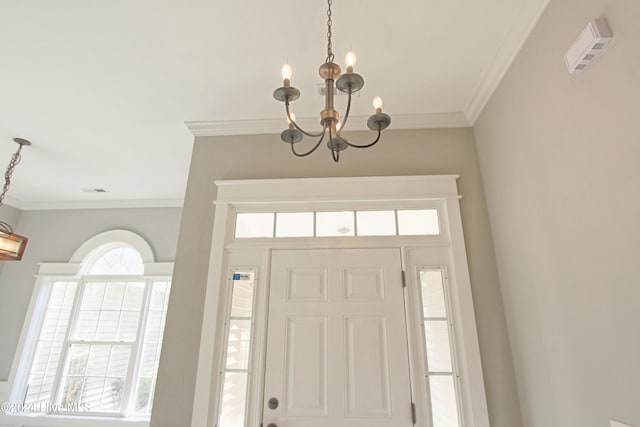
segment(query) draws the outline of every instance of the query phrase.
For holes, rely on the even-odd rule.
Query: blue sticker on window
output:
[[[233,280],[240,280],[241,278],[241,274],[237,273],[236,272],[233,276]]]
[[[249,273],[234,273],[233,276],[233,280],[251,280],[251,274]]]

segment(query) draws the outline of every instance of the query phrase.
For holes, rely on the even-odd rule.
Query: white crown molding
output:
[[[528,13],[524,8],[513,23],[489,68],[485,74],[465,110],[465,114],[470,126],[474,126],[477,119],[504,77],[512,64],[518,55],[549,4],[551,0],[542,0],[535,11],[535,13]],[[535,18],[530,20],[531,15]]]
[[[184,123],[194,136],[219,136],[242,135],[273,134],[278,134],[286,128],[284,118],[277,119],[247,120],[219,121],[193,121]],[[390,129],[414,129],[437,128],[450,128],[469,127],[470,125],[465,114],[461,112],[451,113],[409,114],[392,114],[392,124]],[[367,130],[366,123],[368,117],[362,116],[350,117],[348,130]],[[298,124],[304,128],[315,129],[319,127],[319,118],[301,118],[297,120]]]
[[[7,195],[4,200],[2,204],[7,205],[17,209],[22,210],[23,208],[24,202],[11,196]]]
[[[160,208],[183,207],[184,201],[180,199],[171,199],[109,200],[91,201],[87,200],[81,201],[22,201],[13,199],[10,201],[5,201],[6,204],[23,211],[42,210],[63,210],[86,209],[121,209],[144,208]]]

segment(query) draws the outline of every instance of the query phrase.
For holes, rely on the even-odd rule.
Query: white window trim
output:
[[[8,380],[0,383],[0,398],[4,389],[6,398],[0,401],[18,405],[22,400],[19,395],[23,390],[23,384],[17,384],[25,379],[29,372],[31,364],[31,357],[27,357],[35,348],[39,335],[48,299],[47,287],[55,280],[67,280],[80,281],[87,267],[92,262],[91,253],[107,244],[113,243],[131,246],[141,254],[144,265],[144,274],[135,278],[145,280],[172,277],[174,262],[156,262],[151,246],[140,236],[128,230],[111,230],[99,234],[91,238],[78,248],[68,263],[40,263],[32,296],[28,307]],[[5,414],[0,411],[0,425],[23,426],[56,427],[149,427],[150,420],[146,417],[136,417],[120,418],[109,416],[60,415],[44,414]]]
[[[459,386],[462,397],[462,412],[466,427],[489,427],[489,421],[476,325],[461,217],[457,187],[457,175],[437,176],[377,177],[228,181],[215,181],[218,188],[215,216],[203,321],[207,328],[202,328],[191,427],[212,426],[216,424],[217,396],[220,381],[218,373],[222,362],[219,350],[224,345],[223,320],[220,315],[226,300],[224,286],[227,282],[228,265],[224,262],[224,251],[236,248],[283,247],[294,245],[291,239],[240,239],[252,241],[245,243],[234,238],[234,216],[236,212],[267,211],[289,211],[297,206],[305,210],[337,208],[348,206],[350,210],[378,206],[396,209],[435,205],[439,206],[441,236],[429,236],[429,243],[424,244],[424,235],[419,246],[449,246],[452,262],[450,273],[456,284],[455,306],[452,313],[458,323],[459,336],[455,338],[459,372],[467,379]],[[319,247],[374,246],[381,242],[389,242],[392,237],[340,237],[336,238],[293,238],[297,244],[314,242]],[[417,239],[397,236],[394,240],[402,246],[416,245]],[[263,274],[260,283],[266,280]]]

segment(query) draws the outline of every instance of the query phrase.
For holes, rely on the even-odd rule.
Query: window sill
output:
[[[17,426],[59,427],[148,427],[150,422],[149,419],[139,418],[115,418],[109,417],[65,415],[35,414],[13,414],[9,415],[0,413],[0,426],[6,425]]]

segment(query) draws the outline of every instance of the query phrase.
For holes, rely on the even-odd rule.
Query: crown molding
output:
[[[21,210],[23,209],[24,202],[11,196],[7,195],[3,201],[3,205],[5,205]]]
[[[164,208],[183,207],[184,201],[180,199],[158,199],[124,200],[97,200],[91,201],[87,200],[81,201],[22,201],[15,199],[5,200],[6,204],[23,211],[42,210],[65,210],[88,209],[122,209],[145,208]]]
[[[284,118],[277,119],[245,120],[221,121],[193,121],[184,123],[194,136],[220,136],[243,135],[272,134],[278,134],[285,129]],[[409,114],[393,114],[391,129],[416,129],[469,127],[470,125],[464,112],[455,112],[451,113]],[[368,130],[366,124],[368,117],[364,116],[354,116],[349,119],[349,130]],[[319,120],[315,118],[301,118],[296,121],[301,127],[312,129],[319,127]]]
[[[465,115],[470,126],[474,126],[477,119],[520,52],[549,4],[551,0],[543,0],[533,14],[527,13],[527,10],[522,10],[516,21],[514,21],[488,70],[484,75],[480,83],[465,110]],[[535,17],[531,20],[526,18],[533,15]]]

